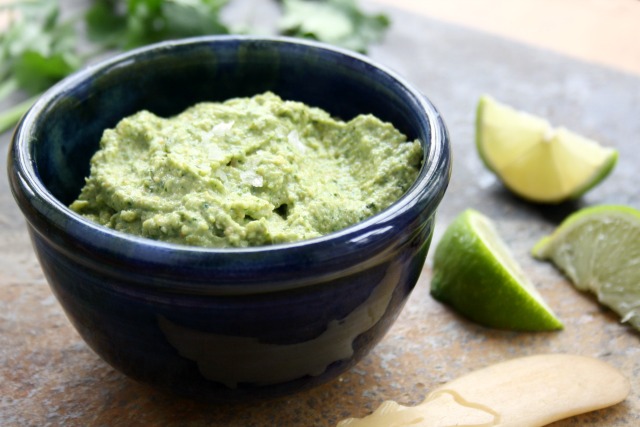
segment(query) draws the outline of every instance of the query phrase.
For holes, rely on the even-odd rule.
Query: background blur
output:
[[[428,17],[485,31],[536,46],[545,48],[577,58],[597,63],[635,74],[640,76],[640,0],[445,0],[374,0],[374,4],[379,3],[393,6],[418,13]],[[7,19],[0,11],[0,31],[5,27]],[[0,4],[7,3],[13,0],[0,0]]]
[[[624,71],[640,75],[640,0],[445,0],[375,0],[378,2],[413,11],[437,19],[500,35],[536,46],[545,48],[577,58],[609,66]]]

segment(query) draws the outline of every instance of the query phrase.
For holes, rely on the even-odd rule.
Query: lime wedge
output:
[[[542,203],[557,203],[565,200],[577,198],[602,181],[611,171],[616,163],[618,154],[615,149],[603,147],[598,143],[563,128],[553,129],[546,120],[514,109],[498,102],[488,96],[481,96],[477,107],[476,124],[476,146],[485,165],[501,179],[505,186],[518,195],[531,201]]]
[[[516,262],[508,248],[499,236],[492,222],[484,215],[472,209],[468,209],[461,214],[449,225],[435,250],[431,293],[434,298],[453,307],[456,311],[471,320],[486,326],[503,329],[536,331],[562,329],[562,324],[547,305],[539,293],[525,276],[521,268]]]
[[[532,251],[535,258],[552,261],[570,280],[578,289],[595,293],[599,301],[610,308],[622,317],[622,322],[627,322],[640,331],[640,211],[627,206],[603,205],[581,209],[563,221],[552,235],[542,238],[534,247]]]

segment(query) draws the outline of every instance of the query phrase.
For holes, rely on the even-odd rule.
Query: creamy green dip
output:
[[[91,159],[91,172],[79,197],[70,207],[93,221],[120,231],[163,241],[209,247],[243,247],[295,241],[316,237],[348,227],[385,209],[400,197],[416,180],[422,159],[422,149],[419,141],[410,141],[390,124],[383,122],[371,115],[361,115],[347,122],[334,119],[327,112],[298,102],[286,101],[269,92],[249,98],[239,98],[220,103],[200,103],[172,118],[162,118],[144,110],[119,122],[115,128],[104,131],[99,150]]]

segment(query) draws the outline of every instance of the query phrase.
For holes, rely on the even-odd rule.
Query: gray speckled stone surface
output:
[[[533,260],[528,252],[536,240],[551,231],[565,216],[579,207],[604,203],[621,203],[640,208],[640,189],[637,166],[640,162],[640,79],[477,32],[390,9],[394,24],[384,44],[372,50],[371,56],[413,82],[439,107],[447,122],[453,142],[454,171],[450,188],[440,209],[433,246],[454,216],[469,206],[479,210],[496,220],[497,228],[532,281],[565,323],[564,331],[552,333],[518,333],[492,330],[470,323],[429,297],[430,256],[419,284],[399,319],[381,344],[355,368],[333,382],[310,391],[276,401],[245,405],[205,405],[167,396],[123,377],[93,354],[74,331],[47,286],[29,244],[24,223],[10,195],[5,174],[0,175],[0,404],[0,426],[92,425],[218,426],[329,426],[348,416],[364,416],[388,398],[407,404],[417,404],[433,387],[479,367],[514,357],[549,352],[573,353],[597,357],[620,369],[632,381],[632,392],[626,401],[611,408],[557,422],[553,426],[640,426],[640,334],[619,323],[615,315],[598,305],[594,297],[578,292],[550,265]],[[475,152],[473,127],[476,100],[484,92],[517,107],[543,116],[620,150],[620,162],[610,177],[578,202],[554,207],[535,206],[513,197],[486,171]],[[6,133],[0,137],[3,164],[10,136]]]

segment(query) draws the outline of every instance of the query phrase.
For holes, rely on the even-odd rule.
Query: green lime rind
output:
[[[581,187],[578,188],[572,193],[568,196],[567,200],[574,200],[578,199],[599,184],[603,182],[608,175],[612,172],[616,165],[619,157],[619,153],[616,149],[612,149],[611,153],[606,162],[602,167],[602,168],[598,170],[596,174]]]
[[[488,102],[494,102],[490,97],[486,95],[482,95],[477,103],[475,119],[475,142],[477,151],[481,160],[486,168],[493,173],[498,174],[494,168],[488,158],[484,150],[484,145],[482,140],[483,136],[482,127],[483,125],[484,115],[483,115],[485,107]]]
[[[561,127],[554,129],[548,121],[540,117],[528,114],[501,103],[487,95],[482,95],[477,103],[475,125],[475,143],[477,152],[482,162],[487,169],[496,175],[506,188],[523,199],[537,203],[555,204],[579,198],[602,182],[613,171],[619,156],[618,151],[610,147],[605,147],[576,133]],[[548,158],[534,159],[544,155],[545,151],[549,153]],[[532,144],[536,137],[538,144]],[[502,155],[502,160],[495,163]]]
[[[463,316],[484,326],[501,329],[528,331],[545,331],[562,329],[563,325],[528,280],[495,230],[490,220],[480,213],[472,209],[468,209],[457,217],[448,227],[435,250],[431,294],[437,300],[450,306]]]
[[[579,229],[589,222],[606,220],[608,216],[623,217],[627,217],[631,222],[632,226],[636,221],[640,221],[640,211],[632,207],[624,205],[598,205],[584,208],[583,208],[565,218],[552,234],[542,238],[533,246],[532,253],[535,258],[543,260],[551,258],[552,252],[560,244],[562,239],[566,239],[567,234],[571,231]]]
[[[538,259],[551,261],[571,282],[578,289],[594,293],[600,302],[621,316],[623,322],[627,322],[640,331],[640,211],[629,206],[617,205],[600,205],[582,209],[566,218],[552,234],[539,240],[532,249],[533,256]]]

